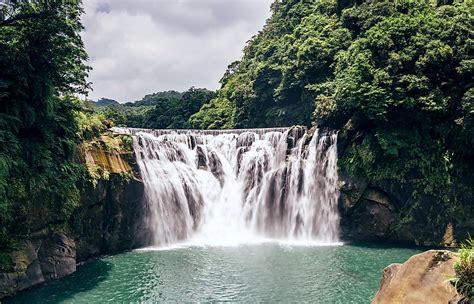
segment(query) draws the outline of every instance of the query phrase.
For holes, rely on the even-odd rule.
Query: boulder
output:
[[[429,303],[433,304],[440,303],[447,303],[456,297],[456,293],[453,287],[451,287],[447,281],[449,277],[454,276],[454,271],[453,267],[454,263],[458,258],[456,254],[449,251],[443,251],[432,250],[412,256],[409,260],[402,264],[393,264],[384,269],[382,276],[380,288],[372,302],[374,304],[382,303],[385,304],[395,303],[399,304],[408,303],[406,304]]]

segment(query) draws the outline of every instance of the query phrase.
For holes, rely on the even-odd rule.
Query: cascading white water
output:
[[[311,135],[302,127],[287,128],[208,131],[186,130],[155,130],[115,128],[115,132],[132,135],[141,176],[145,185],[145,193],[149,209],[146,225],[153,231],[153,245],[167,245],[187,240],[200,244],[230,244],[247,242],[260,238],[269,238],[283,240],[306,240],[330,243],[338,241],[339,219],[337,208],[338,194],[337,181],[337,135],[333,132],[321,132],[317,130]]]

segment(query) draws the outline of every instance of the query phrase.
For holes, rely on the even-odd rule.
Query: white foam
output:
[[[114,130],[134,136],[134,147],[144,185],[149,212],[145,224],[153,233],[153,243],[162,248],[179,248],[193,246],[236,246],[274,242],[292,246],[334,246],[339,244],[339,218],[337,210],[338,193],[337,186],[337,134],[316,132],[309,144],[305,129],[291,129],[265,129],[226,131],[181,131],[126,129]]]

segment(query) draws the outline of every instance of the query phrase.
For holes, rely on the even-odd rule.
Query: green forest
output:
[[[205,89],[191,87],[191,88],[184,92],[171,91],[159,92],[147,95],[138,101],[121,104],[107,102],[107,99],[101,99],[91,105],[95,105],[95,111],[116,126],[138,128],[161,129],[191,129],[190,117],[199,111],[201,107],[215,97],[215,92]]]
[[[12,6],[2,6],[1,16],[6,16],[0,24],[0,230],[0,252],[8,250],[17,245],[17,241],[37,227],[62,224],[79,204],[79,183],[84,173],[82,166],[73,161],[76,146],[85,139],[77,118],[80,113],[86,113],[85,105],[76,98],[74,94],[85,93],[91,86],[86,80],[89,69],[86,63],[88,58],[79,33],[82,28],[80,21],[82,9],[79,3],[56,1],[45,3],[18,3]]]
[[[392,180],[414,188],[412,200],[404,206],[401,224],[420,219],[420,225],[455,222],[462,227],[474,227],[474,56],[474,7],[471,1],[300,0],[277,1],[271,7],[272,15],[262,30],[245,45],[242,58],[230,64],[220,80],[221,87],[217,92],[193,87],[184,92],[169,91],[151,94],[136,102],[124,104],[104,99],[97,104],[82,100],[76,96],[86,94],[93,84],[86,82],[89,71],[88,58],[80,35],[82,4],[74,1],[18,2],[11,6],[1,7],[0,44],[0,252],[12,251],[21,239],[35,231],[47,227],[63,228],[80,201],[81,186],[87,181],[87,170],[75,158],[77,145],[98,136],[112,126],[161,129],[214,129],[270,127],[300,125],[338,130],[340,143],[339,167],[344,174],[363,177],[373,182]],[[1,270],[8,269],[8,257],[2,253],[0,259]]]

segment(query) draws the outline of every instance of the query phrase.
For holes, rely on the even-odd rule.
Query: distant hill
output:
[[[99,107],[117,106],[120,105],[135,107],[148,106],[153,106],[160,102],[172,100],[180,100],[185,92],[181,92],[170,90],[171,91],[166,91],[149,94],[145,96],[140,100],[129,102],[122,104],[115,100],[107,98],[102,98],[96,101],[90,100],[89,102],[93,105]]]
[[[185,92],[180,92],[171,90],[169,91],[158,92],[150,94],[149,94],[145,96],[140,100],[133,103],[136,106],[143,106],[154,105],[158,103],[159,101],[170,100],[177,100],[181,99],[184,93]]]
[[[93,101],[90,102],[94,105],[100,107],[104,107],[112,105],[119,105],[119,102],[115,100],[106,98],[102,98],[95,102]]]
[[[96,103],[98,105],[97,111],[103,114],[117,126],[122,126],[138,128],[142,128],[163,129],[167,128],[178,129],[184,129],[192,127],[189,121],[190,117],[195,113],[199,111],[202,106],[211,100],[216,97],[216,92],[202,88],[192,87],[184,92],[171,91],[159,92],[147,95],[140,100],[133,102],[129,102],[122,104],[108,103],[104,104],[102,99]]]

